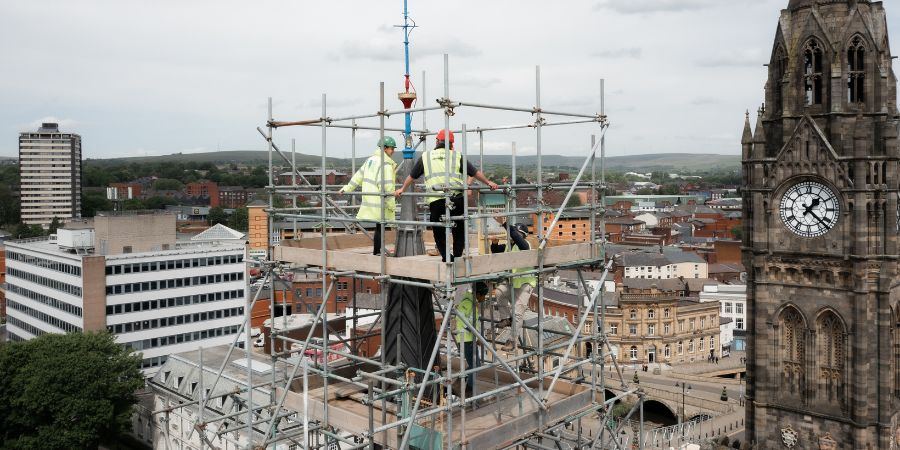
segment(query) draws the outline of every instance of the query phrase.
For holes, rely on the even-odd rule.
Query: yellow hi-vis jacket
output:
[[[515,289],[520,289],[524,284],[529,284],[533,287],[537,287],[538,280],[536,276],[532,274],[527,275],[512,277],[512,287]],[[531,268],[515,268],[510,271],[513,273],[519,273],[529,271],[534,269]],[[518,252],[519,248],[514,245],[507,245],[507,252]]]
[[[459,152],[442,148],[428,150],[423,154],[422,158],[424,170],[425,186],[427,192],[435,192],[440,193],[440,196],[427,196],[425,201],[429,203],[443,198],[443,193],[442,188],[446,187],[463,190],[465,186],[463,175],[459,171],[461,160],[461,155]],[[449,178],[447,173],[449,169]]]
[[[393,193],[396,188],[395,182],[396,176],[396,162],[381,149],[377,149],[374,154],[359,168],[347,185],[341,188],[341,192],[350,192],[361,186],[361,192],[374,194]],[[378,221],[382,219],[381,211],[382,199],[381,195],[361,195],[361,204],[356,217],[361,220]],[[384,220],[395,220],[396,202],[392,194],[391,196],[384,197]],[[382,167],[382,154],[384,163]]]
[[[479,314],[474,300],[474,296],[471,291],[466,293],[457,306],[457,313],[463,315],[467,321],[474,327],[478,328]],[[456,339],[457,343],[472,342],[475,338],[472,332],[465,326],[464,322],[457,317],[456,319]]]

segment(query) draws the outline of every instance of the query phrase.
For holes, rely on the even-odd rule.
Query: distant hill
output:
[[[733,155],[675,153],[664,153],[607,157],[606,162],[609,169],[630,170],[645,172],[664,169],[677,170],[687,169],[696,170],[705,170],[721,168],[740,168],[740,156]],[[268,153],[264,151],[220,151],[215,152],[162,155],[156,156],[98,159],[89,160],[92,164],[105,165],[140,163],[152,163],[169,161],[176,162],[209,162],[219,164],[233,163],[246,164],[268,164]],[[584,156],[543,155],[542,162],[545,167],[580,167],[584,160]],[[297,153],[297,164],[303,166],[320,166],[321,156]],[[484,155],[485,165],[510,164],[511,159],[509,155]],[[350,158],[325,158],[329,167],[350,167]],[[517,157],[517,164],[521,167],[535,166],[538,159],[535,155]],[[282,162],[276,153],[274,161]],[[473,160],[477,160],[477,155],[469,155]],[[284,154],[290,159],[290,153]],[[358,161],[366,159],[362,156]]]
[[[268,152],[255,150],[237,150],[235,151],[226,151],[195,153],[177,153],[168,155],[99,159],[90,159],[91,164],[104,165],[110,165],[140,163],[176,162],[188,162],[224,164],[230,163],[243,164],[268,164]],[[296,153],[296,163],[303,166],[321,165],[321,156]],[[349,159],[339,158],[326,158],[328,164],[340,166],[345,164],[349,165]],[[283,161],[278,155],[274,154],[274,161]],[[284,156],[291,158],[289,150]]]
[[[673,153],[665,154],[643,154],[607,157],[606,162],[607,168],[621,170],[646,172],[665,169],[673,170],[678,169],[705,170],[721,168],[740,168],[740,156],[736,155]],[[543,155],[542,164],[546,167],[580,167],[584,161],[584,156]],[[500,155],[485,155],[485,164],[510,164],[511,160],[510,156]],[[537,157],[532,155],[517,157],[517,164],[523,166],[536,165]]]

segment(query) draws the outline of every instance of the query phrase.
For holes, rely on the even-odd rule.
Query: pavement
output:
[[[746,352],[732,352],[730,357],[720,358],[718,363],[698,362],[680,364],[671,366],[671,370],[676,373],[693,374],[701,374],[722,371],[722,370],[735,369],[746,367],[745,363],[742,363],[742,358],[746,357]]]

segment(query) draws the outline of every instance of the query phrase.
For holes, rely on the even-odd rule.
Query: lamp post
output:
[[[682,388],[682,406],[681,410],[682,414],[680,420],[682,435],[684,438],[684,422],[686,421],[686,417],[685,398],[687,392],[688,394],[693,387],[685,382],[676,382],[675,385],[676,388]]]

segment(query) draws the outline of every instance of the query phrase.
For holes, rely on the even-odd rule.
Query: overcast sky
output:
[[[267,97],[272,96],[277,120],[299,120],[320,117],[322,93],[327,94],[329,117],[376,112],[378,108],[378,82],[385,81],[388,108],[400,108],[395,94],[401,90],[403,69],[402,32],[391,26],[402,22],[402,0],[257,0],[3,0],[0,6],[0,121],[0,156],[17,155],[17,133],[36,127],[42,121],[58,120],[64,130],[82,134],[85,158],[265,148],[254,127],[265,124]],[[443,95],[442,53],[450,54],[451,98],[531,108],[535,102],[535,65],[541,66],[543,108],[592,113],[599,111],[599,79],[606,78],[610,155],[671,152],[738,154],[744,109],[754,111],[762,101],[766,70],[779,13],[789,0],[457,0],[449,2],[410,0],[411,17],[421,26],[412,33],[412,75],[423,105]],[[549,154],[584,154],[596,125],[545,128],[543,151]],[[453,127],[521,124],[533,121],[529,114],[462,110],[453,119]],[[522,153],[535,153],[534,131],[486,133],[485,148],[488,153],[506,152],[514,140]],[[295,137],[299,152],[319,154],[320,129],[278,129],[276,139],[285,149]],[[330,129],[327,140],[329,156],[350,156],[349,132]],[[358,151],[366,155],[374,147],[375,133],[359,132]],[[899,35],[900,13],[887,4],[891,31]],[[427,118],[431,130],[443,125],[441,113],[430,113]],[[400,116],[389,119],[389,126],[402,127]],[[420,128],[422,116],[416,115],[414,125]],[[473,139],[469,152],[478,152]]]

